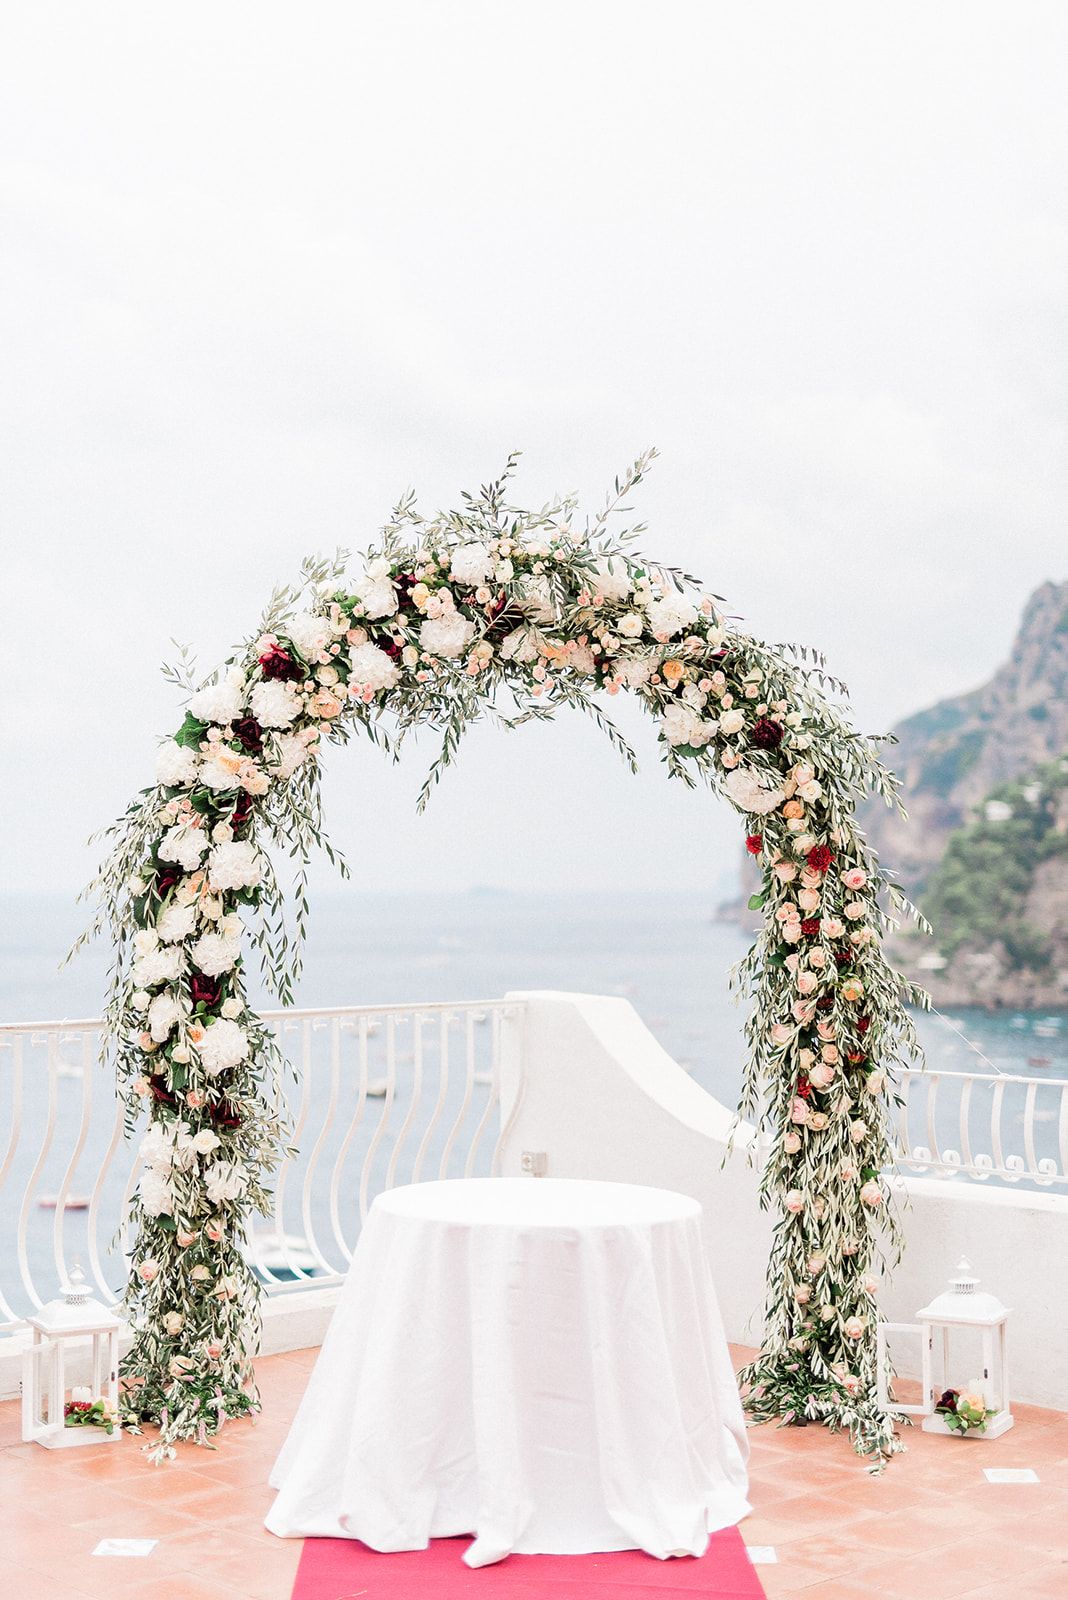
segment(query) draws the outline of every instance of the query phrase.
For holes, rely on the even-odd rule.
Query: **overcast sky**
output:
[[[181,719],[179,699],[156,672],[172,637],[193,643],[205,670],[253,625],[273,584],[294,576],[304,553],[364,545],[408,483],[432,509],[492,474],[513,446],[526,451],[516,495],[534,502],[573,487],[595,504],[615,472],[650,443],[663,455],[639,500],[654,557],[688,566],[764,636],[818,643],[851,686],[859,721],[870,731],[985,678],[1006,654],[1022,604],[1040,581],[1065,578],[1066,66],[1068,7],[1054,4],[532,4],[35,4],[5,8],[0,45],[0,401],[2,430],[4,869],[9,888],[74,889],[92,864],[83,840],[150,777],[155,739]],[[736,828],[711,799],[670,790],[645,731],[643,777],[631,779],[587,724],[479,733],[423,820],[412,807],[428,748],[393,771],[370,746],[333,754],[328,779],[331,827],[368,887],[716,886],[737,861]]]

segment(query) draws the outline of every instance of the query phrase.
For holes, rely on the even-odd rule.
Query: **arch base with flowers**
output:
[[[344,561],[306,564],[301,585],[277,593],[260,628],[205,685],[177,672],[191,693],[183,725],[159,750],[155,779],[110,830],[111,851],[93,887],[100,905],[91,933],[109,925],[117,951],[106,1025],[132,1132],[147,1112],[140,1181],[132,1204],[136,1235],[125,1304],[134,1340],[123,1366],[125,1424],[159,1426],[152,1453],[161,1459],[182,1439],[208,1440],[225,1419],[254,1410],[259,1288],[243,1249],[251,1213],[270,1211],[269,1181],[286,1136],[277,1090],[282,1063],[274,1036],[248,1005],[245,960],[251,946],[282,1003],[290,1001],[306,907],[303,871],[313,846],[325,847],[318,787],[321,746],[362,733],[397,756],[410,728],[433,727],[442,739],[420,800],[455,756],[465,727],[486,715],[511,728],[570,706],[590,715],[636,771],[635,755],[605,713],[604,698],[629,690],[656,719],[668,775],[722,793],[742,816],[763,883],[751,902],[763,926],[733,979],[750,996],[743,1112],[770,1134],[761,1195],[776,1214],[763,1353],[745,1375],[752,1414],[848,1427],[858,1448],[880,1456],[893,1449],[893,1430],[875,1395],[876,1264],[897,1246],[884,1175],[890,1163],[893,1065],[916,1052],[904,983],[886,962],[881,942],[899,898],[856,827],[856,803],[871,790],[893,802],[894,781],[837,704],[838,687],[806,653],[760,642],[729,621],[694,579],[637,554],[642,525],[615,529],[624,499],[645,474],[652,451],[618,481],[602,512],[581,526],[571,497],[530,513],[508,503],[508,470],[455,511],[424,520],[409,497],[399,505],[359,574],[350,578]],[[299,858],[296,939],[287,938],[272,847]]]

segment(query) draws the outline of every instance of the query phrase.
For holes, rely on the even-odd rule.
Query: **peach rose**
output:
[[[802,888],[798,894],[798,904],[803,911],[814,912],[820,908],[821,896],[817,890],[810,888]]]
[[[792,1155],[798,1153],[802,1146],[802,1141],[799,1135],[791,1131],[786,1134],[783,1139],[783,1148],[785,1153]]]
[[[788,1023],[777,1023],[772,1026],[770,1036],[773,1043],[780,1046],[787,1044],[793,1039],[795,1029]]]
[[[783,815],[788,819],[797,819],[803,817],[804,813],[804,807],[801,802],[795,799],[791,799],[784,804],[782,808]]]
[[[826,965],[827,957],[826,951],[821,946],[815,946],[810,950],[808,959],[811,966],[818,969],[822,969]]]
[[[152,1283],[158,1275],[159,1269],[159,1263],[152,1258],[141,1263],[138,1268],[138,1275],[144,1283]]]
[[[822,1253],[818,1252],[812,1254],[809,1258],[806,1264],[806,1269],[810,1274],[815,1275],[824,1269],[826,1265],[826,1256]]]
[[[860,1189],[860,1198],[863,1203],[874,1208],[884,1202],[884,1196],[880,1184],[874,1180],[870,1180]]]
[[[845,931],[845,926],[838,918],[827,918],[823,924],[823,931],[828,938],[833,939],[841,938]]]
[[[864,887],[867,882],[867,875],[861,868],[853,868],[841,874],[841,880],[844,886],[851,891],[858,891]]]
[[[786,1210],[792,1214],[796,1215],[803,1211],[805,1206],[805,1198],[801,1191],[796,1189],[790,1189],[784,1197],[784,1205]]]
[[[196,1234],[185,1230],[179,1230],[176,1235],[177,1244],[182,1248],[187,1248],[195,1242]]]
[[[851,920],[857,921],[865,917],[867,913],[867,907],[865,901],[858,899],[847,902],[843,909],[845,916]]]
[[[849,977],[841,985],[841,995],[848,1001],[855,1002],[861,999],[865,991],[863,982],[858,977]]]
[[[773,869],[775,875],[780,882],[787,884],[795,880],[798,874],[798,869],[796,864],[788,862],[779,862]]]
[[[866,1326],[865,1319],[857,1316],[852,1316],[846,1320],[843,1326],[843,1331],[847,1337],[854,1339],[859,1339],[862,1335]]]
[[[818,985],[818,979],[816,975],[809,971],[805,971],[798,974],[797,979],[797,987],[800,993],[804,995],[811,995]]]
[[[833,1067],[823,1062],[810,1068],[809,1078],[812,1085],[817,1089],[822,1090],[828,1088],[833,1081],[835,1076]]]
[[[811,1298],[811,1289],[809,1285],[805,1284],[801,1284],[796,1287],[794,1291],[793,1297],[796,1303],[802,1305],[807,1304]]]
[[[821,1050],[821,1058],[824,1063],[833,1066],[838,1065],[840,1061],[840,1054],[837,1045],[833,1043],[825,1043]]]
[[[807,1123],[809,1118],[809,1112],[807,1103],[802,1097],[798,1096],[792,1100],[791,1109],[791,1120],[794,1124],[803,1125]]]
[[[863,1120],[857,1119],[852,1122],[850,1126],[850,1137],[853,1142],[859,1144],[867,1137],[869,1131],[868,1126]]]

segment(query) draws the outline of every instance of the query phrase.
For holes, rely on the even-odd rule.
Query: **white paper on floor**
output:
[[[131,1557],[148,1557],[159,1541],[153,1539],[130,1539],[112,1538],[101,1540],[91,1553],[95,1556]]]
[[[748,1556],[752,1564],[777,1564],[777,1555],[775,1547],[769,1546],[745,1546]]]
[[[1036,1483],[1040,1481],[1037,1474],[1033,1469],[1011,1468],[986,1468],[983,1473],[990,1483],[1015,1484]]]

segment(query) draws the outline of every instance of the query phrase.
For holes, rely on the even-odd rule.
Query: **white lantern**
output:
[[[961,1390],[978,1387],[989,1415],[978,1437],[995,1438],[1012,1427],[1015,1421],[1009,1408],[1007,1341],[1007,1322],[1010,1312],[993,1294],[979,1291],[979,1283],[966,1259],[961,1259],[947,1289],[918,1311],[916,1324],[880,1324],[877,1336],[878,1389],[880,1402],[893,1411],[921,1416],[923,1431],[945,1434],[956,1432],[935,1409],[942,1393],[951,1387]],[[917,1332],[921,1335],[922,1399],[920,1405],[907,1405],[890,1400],[886,1337],[890,1332]],[[970,1329],[977,1331],[981,1345],[980,1378],[965,1380],[962,1372],[954,1372],[951,1365],[951,1335],[953,1330]],[[975,1372],[974,1363],[967,1371]]]
[[[77,1265],[61,1295],[27,1318],[34,1340],[24,1359],[22,1406],[22,1438],[54,1449],[120,1440],[118,1421],[118,1336],[123,1324],[119,1318],[89,1295],[89,1287]],[[110,1434],[100,1425],[67,1425],[67,1406],[91,1405],[102,1400],[114,1423]],[[90,1342],[90,1384],[67,1391],[67,1359],[79,1352],[87,1338]]]

